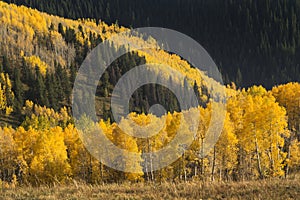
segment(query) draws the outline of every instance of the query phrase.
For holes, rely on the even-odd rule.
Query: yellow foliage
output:
[[[66,150],[67,148],[64,143],[64,135],[62,129],[59,127],[55,127],[45,131],[40,131],[37,137],[37,142],[31,147],[35,153],[31,161],[29,170],[31,174],[35,175],[31,178],[34,180],[41,183],[45,182],[47,183],[52,182],[55,180],[63,181],[64,179],[68,177],[71,172],[70,166],[67,160],[67,154]]]
[[[0,76],[0,111],[5,111],[5,114],[8,115],[13,111],[13,106],[12,108],[14,98],[14,94],[12,90],[12,85],[8,74],[1,73]]]
[[[238,146],[238,140],[235,134],[234,129],[233,122],[230,121],[229,112],[226,116],[226,117],[223,130],[215,147],[217,152],[217,161],[219,165],[219,168],[227,170],[229,174],[230,174],[237,164]]]
[[[290,150],[291,154],[290,157],[287,162],[288,162],[288,164],[292,167],[296,167],[300,165],[300,142],[296,141],[293,141],[291,145]]]
[[[31,56],[27,57],[25,56],[23,57],[27,64],[29,64],[34,70],[36,66],[37,67],[38,67],[40,71],[41,74],[44,75],[46,74],[48,67],[48,66],[45,62],[41,61],[39,57],[35,56]]]

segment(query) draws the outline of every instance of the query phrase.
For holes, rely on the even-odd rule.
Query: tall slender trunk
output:
[[[184,181],[188,180],[187,179],[187,174],[185,164],[185,149],[183,152],[183,158],[182,163],[184,175]]]
[[[283,148],[287,151],[284,152],[287,152],[287,158],[286,156],[285,161],[290,159],[290,146],[293,140],[293,136],[294,132],[292,131],[290,133],[290,137],[286,139],[284,146],[286,146]],[[285,165],[286,164],[284,168],[285,176],[285,178],[287,178],[289,171],[289,165],[286,161]],[[293,127],[291,123],[289,122],[294,120],[292,119],[293,120],[288,119],[289,123],[288,124],[288,129],[291,130],[292,130],[292,127]]]
[[[270,149],[267,154],[268,157],[270,161],[270,167],[273,172],[275,169],[275,165],[274,160],[272,155],[273,153],[272,154],[272,149]]]
[[[104,171],[103,173],[104,169],[103,170],[104,166],[103,165],[100,161],[99,163],[100,167],[99,165],[100,169],[100,176],[102,183],[104,180]]]
[[[194,176],[197,176],[197,162],[195,160],[194,169]]]
[[[149,180],[152,181],[154,180],[153,163],[152,154],[148,154],[150,155],[149,158],[149,162],[147,159],[146,166],[146,170],[148,182]],[[148,153],[150,153],[152,151],[150,142],[149,138],[147,139]],[[148,165],[151,165],[149,167],[151,168],[149,169],[148,170]]]
[[[205,139],[201,138],[201,170],[200,171],[202,176],[204,173],[204,149],[203,142],[204,144],[203,140]]]
[[[89,160],[88,175],[88,179],[89,183],[92,183],[92,157],[93,156],[89,155]]]
[[[213,154],[213,159],[212,168],[211,177],[211,181],[214,181],[214,176],[215,166],[216,152],[216,148],[214,145]]]
[[[149,160],[148,162],[148,156],[145,156],[144,160],[145,168],[145,173],[144,174],[145,180],[149,181],[149,175],[148,164]],[[146,152],[146,151],[147,150],[143,151]]]
[[[271,169],[274,173],[275,167],[275,162],[273,156],[273,151],[272,147],[273,141],[273,136],[271,132],[271,131],[269,131],[270,136],[271,140],[270,145],[270,150],[268,151],[268,155],[270,162]],[[270,123],[270,130],[273,130],[272,129],[272,123]],[[276,144],[277,146],[277,143]]]
[[[289,167],[288,163],[286,163],[285,173],[285,177],[286,179],[289,173]],[[288,151],[287,154],[288,152],[287,157],[288,161],[290,158],[290,143],[288,146]]]
[[[152,154],[150,154],[150,169],[151,181],[154,181],[154,177],[153,166],[153,161]]]
[[[263,177],[261,165],[260,157],[259,153],[259,149],[256,135],[255,133],[255,139],[256,153],[258,169],[261,180]]]

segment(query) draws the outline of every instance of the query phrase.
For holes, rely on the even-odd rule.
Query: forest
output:
[[[299,63],[300,27],[299,23],[300,17],[300,4],[299,0],[206,0],[153,0],[150,5],[147,0],[89,0],[85,1],[75,0],[71,1],[65,0],[58,1],[54,0],[4,0],[7,2],[12,2],[18,5],[26,5],[44,12],[72,19],[89,18],[105,21],[107,23],[117,23],[123,26],[136,28],[139,27],[163,27],[173,29],[189,35],[200,43],[210,54],[215,61],[221,72],[225,83],[235,82],[238,87],[248,87],[254,84],[258,85],[262,85],[268,89],[275,85],[295,81],[299,81]]]
[[[0,182],[6,187],[29,184],[34,186],[79,180],[89,184],[102,183],[185,181],[199,180],[206,181],[234,181],[268,179],[276,177],[283,178],[300,172],[300,104],[299,57],[300,31],[298,21],[300,14],[300,1],[197,1],[174,1],[173,5],[166,1],[161,1],[163,13],[169,17],[163,18],[150,16],[151,7],[144,6],[145,0],[129,4],[119,1],[107,3],[103,1],[60,1],[20,1],[10,1],[17,4],[9,4],[0,0]],[[205,157],[201,156],[212,116],[212,107],[220,101],[211,94],[211,87],[206,75],[177,55],[159,49],[130,51],[113,62],[99,81],[96,94],[96,109],[99,120],[93,123],[87,115],[77,120],[72,117],[72,98],[72,89],[78,69],[90,51],[103,41],[115,34],[129,30],[129,26],[169,24],[176,29],[171,11],[180,7],[184,10],[194,8],[186,15],[180,14],[182,25],[176,27],[198,39],[216,60],[226,84],[222,87],[226,92],[226,111],[223,129],[217,143]],[[191,87],[196,95],[199,106],[188,108],[200,113],[199,124],[192,145],[188,148],[176,146],[180,158],[168,166],[159,170],[143,169],[151,160],[143,158],[143,154],[161,149],[172,141],[180,127],[181,119],[184,113],[174,95],[168,88],[153,84],[149,84],[137,89],[130,100],[130,115],[121,122],[130,127],[130,119],[144,127],[152,121],[162,121],[166,122],[158,134],[147,139],[135,138],[125,133],[118,125],[112,115],[109,102],[115,85],[126,72],[138,65],[152,62],[166,64],[185,75],[183,80],[177,80],[168,75],[163,77],[182,90]],[[102,129],[106,137],[118,147],[140,155],[139,173],[124,172],[113,169],[105,165],[91,155],[80,138],[81,132],[75,125],[76,120],[91,127],[96,126]],[[162,104],[168,113],[157,117],[148,112],[150,106],[158,103]],[[146,42],[138,36],[126,38],[134,43]],[[117,45],[118,41],[110,48],[115,52],[127,47]],[[123,18],[120,9],[128,9],[132,14]],[[182,123],[186,134],[190,134],[187,120]],[[121,161],[111,152],[107,152],[110,158],[116,162]],[[203,28],[187,23],[193,18],[196,24],[202,24]],[[131,160],[124,160],[125,168],[130,165]],[[155,39],[147,39],[149,43],[157,44]],[[33,7],[18,6],[21,4]],[[192,17],[199,13],[198,18]]]

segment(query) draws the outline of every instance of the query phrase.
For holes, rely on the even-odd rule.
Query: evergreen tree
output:
[[[20,69],[18,68],[14,68],[14,82],[13,89],[15,96],[15,100],[14,105],[16,114],[17,113],[21,113],[21,110],[23,106],[24,102],[24,93],[23,84],[21,80],[21,76]]]
[[[34,89],[33,87],[34,94],[34,98],[36,103],[40,105],[42,105],[49,106],[49,102],[47,98],[45,82],[43,75],[40,72],[39,67],[36,67],[35,72],[36,70],[36,75]]]

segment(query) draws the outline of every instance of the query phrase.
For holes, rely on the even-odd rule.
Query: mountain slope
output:
[[[8,2],[13,2],[29,6],[53,14],[75,19],[88,17],[90,18],[101,19],[111,23],[118,21],[118,23],[125,26],[142,27],[146,26],[163,27],[174,29],[189,35],[197,40],[200,44],[204,46],[215,60],[223,74],[225,82],[229,83],[231,81],[236,82],[238,86],[245,87],[255,84],[261,84],[269,88],[276,84],[285,83],[291,81],[300,81],[299,75],[300,51],[300,5],[299,0],[278,0],[274,1],[266,0],[257,1],[245,0],[192,0],[188,1],[180,0],[154,0],[151,5],[145,0],[89,0],[85,1],[77,0],[63,0],[59,1],[53,0],[5,0]]]
[[[0,0],[0,21],[2,25],[0,28],[0,53],[2,60],[3,72],[8,74],[13,81],[13,90],[16,94],[15,102],[10,106],[15,106],[14,112],[19,115],[26,99],[31,100],[38,104],[53,108],[57,110],[63,106],[70,106],[71,89],[78,69],[88,53],[101,42],[114,34],[129,30],[116,24],[108,25],[104,22],[87,19],[74,20],[66,19],[37,11],[37,10],[5,3]],[[110,111],[106,110],[107,102],[113,90],[114,86],[122,75],[135,66],[146,63],[151,63],[166,64],[181,73],[187,80],[172,80],[179,86],[183,88],[186,81],[192,86],[194,86],[199,94],[199,99],[204,105],[208,100],[208,91],[202,78],[204,74],[192,67],[178,56],[161,50],[152,49],[148,51],[132,51],[113,62],[110,68],[107,69],[108,81],[104,76],[100,79],[97,95],[104,97],[97,105],[100,117],[104,115],[104,109],[110,117]],[[155,103],[163,103],[169,111],[179,110],[178,102],[174,101],[174,97],[167,88],[162,88],[159,86],[150,87],[150,93],[162,94],[160,97],[153,98],[147,97],[149,90],[145,93],[145,88],[138,91],[131,102],[133,110],[139,112],[148,112],[149,107]],[[133,43],[150,43],[156,46],[156,41],[154,39],[145,41],[138,36],[129,36],[128,40]],[[114,52],[123,47],[118,46],[117,40],[112,48]],[[170,74],[166,71],[165,80],[170,79]]]

